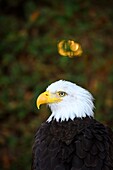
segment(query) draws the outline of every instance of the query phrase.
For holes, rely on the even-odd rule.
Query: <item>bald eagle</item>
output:
[[[32,170],[113,170],[113,133],[111,129],[95,120],[93,111],[94,107],[92,95],[88,91],[81,87],[69,81],[60,80],[53,83],[48,87],[44,93],[40,94],[37,100],[37,107],[39,108],[41,104],[47,104],[50,108],[52,113],[45,123],[42,123],[41,127],[38,130],[36,134],[34,143],[33,147]]]

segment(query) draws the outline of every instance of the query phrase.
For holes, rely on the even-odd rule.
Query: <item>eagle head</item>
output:
[[[47,121],[49,122],[53,119],[55,119],[57,121],[68,121],[69,119],[73,120],[76,118],[82,118],[88,116],[92,117],[93,115],[94,104],[93,103],[93,97],[90,92],[89,92],[85,89],[79,86],[74,83],[68,81],[62,80],[60,80],[53,83],[47,87],[46,91],[39,95],[36,102],[37,103],[37,107],[39,108],[41,104],[47,104],[50,108],[52,112],[51,116],[49,117]]]

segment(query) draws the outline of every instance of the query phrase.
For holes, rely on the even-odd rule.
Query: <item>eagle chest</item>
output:
[[[50,127],[50,132],[51,134],[57,141],[62,142],[67,145],[69,145],[75,141],[78,134],[82,133],[83,128],[82,124],[81,126],[77,124],[72,123],[72,121],[67,122],[65,121],[63,122],[53,122]]]

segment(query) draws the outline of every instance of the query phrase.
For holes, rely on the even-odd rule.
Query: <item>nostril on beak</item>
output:
[[[47,93],[45,93],[45,96],[49,96],[49,94]]]

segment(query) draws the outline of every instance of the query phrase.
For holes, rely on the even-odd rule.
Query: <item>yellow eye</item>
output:
[[[60,97],[63,97],[67,95],[67,93],[62,91],[59,91],[58,94]]]

